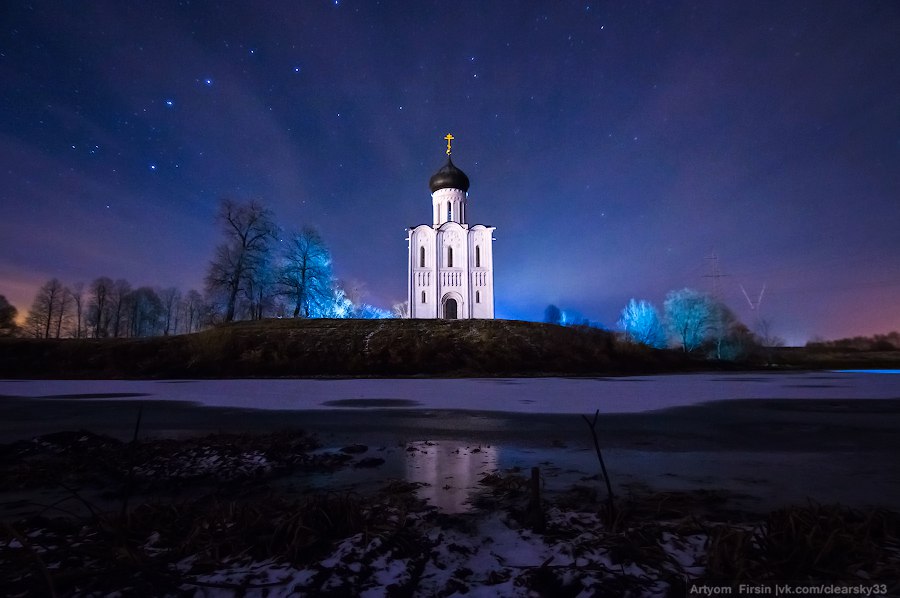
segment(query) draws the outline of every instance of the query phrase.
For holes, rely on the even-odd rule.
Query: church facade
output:
[[[450,157],[452,136],[447,134],[447,162],[429,179],[432,201],[432,223],[408,228],[409,258],[408,298],[410,318],[451,319],[494,319],[494,300],[492,234],[496,228],[479,224],[469,225],[467,221],[467,205],[469,182],[467,175],[454,165]]]

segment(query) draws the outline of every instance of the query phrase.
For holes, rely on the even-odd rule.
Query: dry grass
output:
[[[676,371],[699,366],[681,352],[653,350],[617,341],[615,335],[602,330],[506,320],[308,320],[297,319],[231,323],[195,334],[166,338],[79,340],[0,339],[0,377],[73,378],[206,378],[305,376],[412,376],[423,375],[464,376],[617,374]]]

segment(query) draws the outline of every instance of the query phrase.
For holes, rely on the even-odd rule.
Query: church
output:
[[[423,224],[407,229],[409,258],[408,285],[409,317],[424,319],[494,319],[494,302],[492,236],[494,227],[477,224],[470,226],[467,222],[469,180],[466,174],[454,165],[450,156],[453,136],[449,134],[445,137],[447,141],[447,162],[429,180],[432,202],[432,224]]]

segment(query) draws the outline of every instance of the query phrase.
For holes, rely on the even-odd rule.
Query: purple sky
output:
[[[24,313],[39,285],[53,276],[70,283],[108,276],[146,285],[198,288],[221,235],[214,220],[220,198],[260,199],[287,230],[316,226],[332,249],[336,274],[362,290],[366,301],[386,308],[406,295],[406,227],[431,220],[428,178],[445,160],[443,134],[454,133],[454,162],[470,176],[469,222],[495,225],[497,317],[540,319],[548,302],[612,327],[631,296],[661,303],[667,291],[687,286],[711,290],[711,252],[719,255],[721,297],[750,325],[755,320],[738,285],[754,296],[767,285],[760,312],[788,342],[900,330],[900,5],[896,2],[615,2],[331,2],[145,2],[5,2],[0,14],[0,291]]]

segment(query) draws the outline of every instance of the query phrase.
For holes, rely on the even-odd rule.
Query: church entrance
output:
[[[457,306],[457,301],[452,298],[448,298],[445,303],[444,308],[444,319],[458,319]]]

